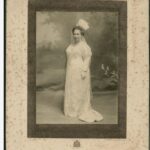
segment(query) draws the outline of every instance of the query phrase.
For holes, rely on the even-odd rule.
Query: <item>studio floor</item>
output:
[[[63,91],[55,91],[49,90],[45,90],[43,91],[37,91],[36,96],[36,123],[39,124],[85,124],[86,122],[81,121],[75,118],[72,118],[64,116],[63,111]],[[93,101],[91,103],[93,108],[99,112],[103,115],[104,119],[98,122],[94,122],[94,124],[117,124],[118,116],[118,105],[117,92],[113,91],[108,91],[106,92],[99,92],[93,93],[93,97],[94,97]]]

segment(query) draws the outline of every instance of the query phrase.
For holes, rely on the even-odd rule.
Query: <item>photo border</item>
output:
[[[38,0],[30,0],[28,4],[28,86],[27,84],[28,90],[28,115],[27,113],[28,121],[28,130],[27,137],[38,138],[126,138],[126,123],[127,117],[126,119],[127,107],[126,109],[127,103],[127,2],[123,1],[111,1],[89,0],[81,0],[77,1],[69,0],[46,0],[42,1]],[[119,54],[118,58],[119,65],[118,70],[119,68],[119,78],[118,101],[118,124],[36,124],[36,11],[63,11],[67,12],[76,11],[84,12],[88,11],[107,12],[105,11],[114,12],[118,12],[119,20]]]

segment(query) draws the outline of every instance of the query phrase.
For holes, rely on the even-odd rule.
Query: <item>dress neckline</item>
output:
[[[81,41],[76,44],[70,44],[74,47],[75,47],[83,43],[83,41]]]

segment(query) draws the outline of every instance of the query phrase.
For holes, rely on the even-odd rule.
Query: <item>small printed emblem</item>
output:
[[[73,147],[80,147],[80,143],[77,139],[75,142],[74,140]]]

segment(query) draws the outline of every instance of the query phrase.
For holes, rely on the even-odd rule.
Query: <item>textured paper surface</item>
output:
[[[128,44],[127,57],[128,61],[127,70],[128,74],[127,79],[127,139],[78,139],[81,145],[80,148],[73,148],[73,142],[77,139],[62,139],[40,138],[27,138],[27,30],[28,0],[7,0],[7,20],[6,24],[7,28],[6,39],[7,37],[6,48],[6,107],[6,150],[11,150],[60,150],[58,149],[65,150],[77,149],[86,150],[100,150],[98,149],[105,150],[148,150],[148,103],[149,99],[148,78],[148,11],[148,0],[128,0]]]

